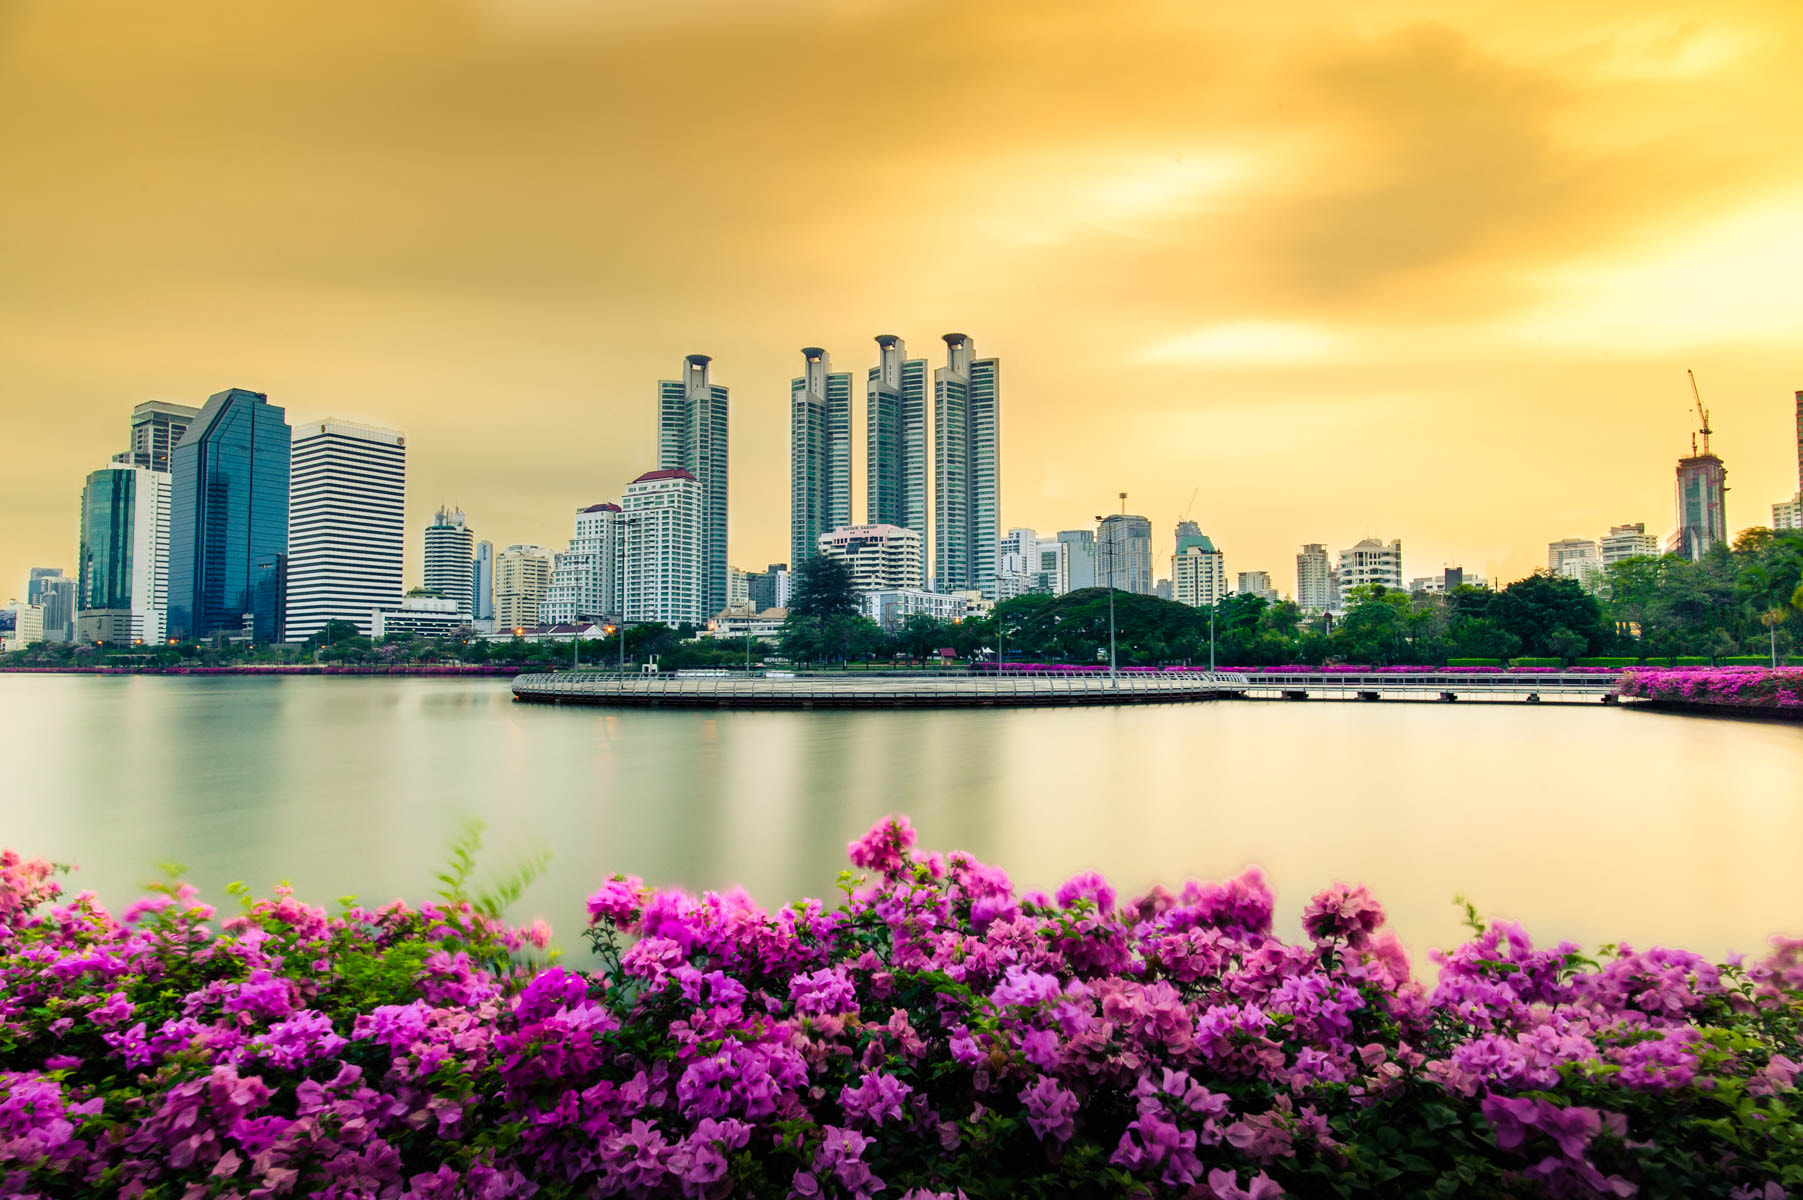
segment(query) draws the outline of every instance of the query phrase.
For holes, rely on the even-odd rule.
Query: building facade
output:
[[[474,556],[471,565],[472,593],[470,605],[470,616],[477,627],[492,630],[494,621],[494,544],[488,540],[478,540],[475,544]]]
[[[1698,562],[1712,546],[1725,543],[1728,537],[1725,510],[1725,466],[1719,457],[1707,452],[1679,459],[1676,472],[1676,509],[1677,527],[1668,544],[1667,550]]]
[[[1269,573],[1265,571],[1244,571],[1238,573],[1235,591],[1240,594],[1255,595],[1271,603],[1276,603],[1280,598]]]
[[[1398,590],[1403,589],[1402,550],[1400,538],[1387,543],[1378,538],[1365,538],[1352,547],[1340,551],[1337,575],[1338,604],[1343,605],[1345,597],[1356,587],[1375,585]]]
[[[1613,526],[1599,541],[1599,554],[1603,568],[1632,557],[1657,557],[1659,553],[1658,538],[1647,533],[1643,522]]]
[[[799,562],[815,553],[823,534],[850,525],[851,493],[851,373],[833,373],[829,354],[819,347],[803,348],[804,374],[791,380],[791,561]]]
[[[1179,603],[1198,608],[1211,608],[1226,597],[1226,574],[1224,568],[1224,556],[1208,537],[1198,530],[1194,533],[1180,533],[1177,539],[1177,552],[1173,557],[1172,598]]]
[[[282,408],[269,403],[266,395],[235,388],[213,395],[171,450],[168,633],[174,638],[197,640],[223,635],[271,642],[283,636],[289,515],[291,431]]]
[[[544,623],[540,610],[551,575],[554,559],[552,552],[541,546],[517,543],[504,549],[496,555],[495,609],[497,630],[530,629]]]
[[[647,471],[626,488],[622,501],[625,541],[623,580],[624,619],[629,622],[661,622],[668,625],[701,624],[705,620],[701,554],[704,493],[699,480],[682,468]]]
[[[728,563],[729,423],[729,389],[709,382],[709,356],[693,353],[686,357],[682,379],[659,381],[659,470],[684,470],[700,487],[698,539],[699,603],[701,611],[710,614],[725,608]]]
[[[466,622],[474,619],[475,587],[473,578],[475,557],[473,532],[462,510],[441,507],[424,531],[423,587],[443,598],[454,600]]]
[[[904,341],[893,334],[877,336],[878,364],[868,371],[866,394],[867,523],[896,525],[920,532],[924,545],[928,536],[927,360],[907,358]]]
[[[867,525],[837,528],[818,538],[817,553],[846,562],[850,571],[854,590],[861,592],[920,588],[924,582],[922,538],[918,531],[894,525]]]
[[[1103,586],[1139,594],[1153,594],[1154,585],[1151,524],[1146,517],[1129,514],[1116,514],[1105,518],[1101,523],[1097,549],[1099,584]]]
[[[760,613],[773,608],[787,609],[790,595],[788,563],[771,563],[763,572],[746,572],[747,604],[756,612]]]
[[[374,610],[371,615],[371,637],[379,641],[387,638],[414,636],[435,638],[451,636],[468,626],[468,617],[456,599],[432,596],[404,596],[398,605]]]
[[[1798,495],[1789,501],[1772,505],[1772,522],[1771,526],[1773,530],[1803,530],[1803,490]]]
[[[135,406],[131,414],[129,434],[129,450],[116,457],[115,461],[162,472],[171,470],[171,452],[200,412],[197,408],[164,401],[151,401]]]
[[[83,489],[75,609],[79,640],[161,642],[165,636],[168,579],[169,473],[117,461],[108,468],[90,474]]]
[[[1297,556],[1297,573],[1296,600],[1299,607],[1305,612],[1318,614],[1333,611],[1334,597],[1330,579],[1331,565],[1324,544],[1305,544]]]
[[[999,359],[975,359],[974,343],[963,334],[946,334],[948,365],[934,371],[934,504],[932,518],[934,590],[950,592],[971,589],[993,598],[999,530],[1000,423],[999,402]]]
[[[963,596],[915,589],[898,589],[867,593],[863,598],[866,616],[889,634],[898,633],[904,626],[910,616],[924,614],[940,621],[951,622],[962,620],[967,613],[969,601]]]
[[[1067,575],[1067,590],[1075,591],[1098,586],[1100,582],[1096,537],[1094,531],[1085,529],[1060,531],[1057,535],[1057,541],[1065,547],[1065,568]]]
[[[402,599],[405,529],[406,443],[399,431],[328,418],[296,425],[292,437],[285,639],[304,642],[331,621],[350,622],[364,637],[372,635],[374,610],[397,606]]]
[[[577,511],[568,551],[557,555],[540,612],[540,624],[570,623],[585,620],[619,619],[624,612],[620,588],[624,549],[621,506],[600,502]]]

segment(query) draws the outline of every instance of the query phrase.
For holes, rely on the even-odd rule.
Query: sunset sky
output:
[[[330,415],[400,427],[409,437],[409,583],[418,580],[420,528],[441,502],[464,507],[481,538],[563,547],[576,506],[611,498],[654,461],[654,383],[700,351],[732,393],[732,563],[751,568],[788,557],[788,386],[810,344],[855,374],[861,519],[863,376],[883,332],[939,365],[951,330],[1003,360],[1003,527],[1074,528],[1117,502],[1152,517],[1166,574],[1172,525],[1188,506],[1236,571],[1264,568],[1289,593],[1298,544],[1400,536],[1409,577],[1454,564],[1505,581],[1543,565],[1547,541],[1637,520],[1670,532],[1674,463],[1695,425],[1684,369],[1695,368],[1728,470],[1730,527],[1757,525],[1797,490],[1793,392],[1803,387],[1803,3],[1514,0],[1453,5],[901,0],[511,0],[328,2],[5,0],[0,5],[0,431],[0,598],[22,594],[28,565],[74,566],[80,483],[124,445],[130,407],[156,397],[194,404],[231,385],[267,392],[296,421]]]

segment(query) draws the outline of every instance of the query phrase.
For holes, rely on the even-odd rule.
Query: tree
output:
[[[949,623],[934,617],[927,613],[922,612],[912,614],[906,619],[898,639],[903,650],[912,658],[923,660],[944,647],[951,645],[952,637]]]
[[[1558,654],[1548,640],[1556,631],[1564,629],[1584,639],[1586,649],[1600,650],[1606,647],[1610,639],[1609,627],[1604,620],[1600,604],[1574,579],[1538,573],[1516,582],[1493,596],[1484,615],[1504,631],[1520,639],[1523,648],[1528,654],[1552,656]]]
[[[328,621],[307,640],[306,644],[313,647],[324,646],[332,646],[360,636],[358,628],[351,622],[336,619]]]
[[[1561,627],[1546,637],[1546,645],[1553,655],[1561,659],[1564,665],[1570,665],[1573,660],[1583,656],[1588,646],[1587,640],[1581,635]]]
[[[816,553],[798,566],[789,610],[790,617],[821,618],[837,615],[856,616],[862,611],[859,596],[855,589],[849,565],[840,558]]]

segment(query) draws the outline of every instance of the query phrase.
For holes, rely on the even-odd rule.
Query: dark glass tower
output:
[[[282,635],[289,508],[291,431],[282,408],[269,404],[265,395],[236,388],[213,395],[171,452],[171,523],[168,634],[193,641],[222,634],[277,641]]]

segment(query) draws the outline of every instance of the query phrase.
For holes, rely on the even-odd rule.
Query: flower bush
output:
[[[1538,948],[1519,926],[1475,920],[1473,940],[1437,956],[1438,981],[1426,987],[1364,888],[1335,885],[1308,903],[1298,943],[1272,935],[1273,895],[1258,872],[1119,901],[1100,875],[1078,875],[1051,896],[1016,891],[1003,871],[962,854],[920,853],[906,819],[893,819],[853,844],[841,899],[763,911],[739,891],[693,897],[616,875],[589,898],[594,971],[571,969],[543,952],[549,931],[514,929],[469,902],[322,911],[281,889],[218,924],[189,888],[167,884],[115,917],[87,892],[58,907],[48,865],[5,858],[0,892],[0,1196],[436,1198],[566,1196],[1036,1197],[1098,1195],[1268,1200],[1282,1196],[1717,1196],[1777,1200],[1803,1186],[1803,1141],[1796,1118],[1803,941],[1781,941],[1765,962],[1715,964],[1681,950],[1613,948],[1593,962],[1569,944]]]
[[[1803,714],[1803,668],[1722,667],[1709,668],[1636,669],[1624,673],[1619,689],[1621,696],[1651,700],[1772,709]]]

